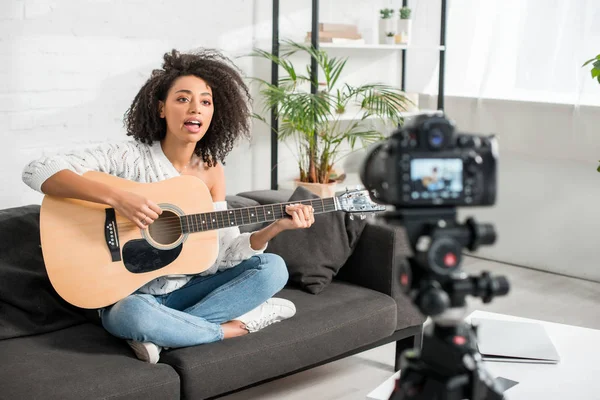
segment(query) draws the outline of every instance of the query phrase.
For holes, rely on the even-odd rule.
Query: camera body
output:
[[[498,152],[497,140],[493,135],[487,136],[462,133],[457,133],[453,123],[442,115],[434,114],[417,116],[412,123],[394,132],[387,141],[380,143],[369,152],[360,172],[362,181],[370,192],[374,201],[402,208],[485,206],[494,204],[496,199],[496,183]]]

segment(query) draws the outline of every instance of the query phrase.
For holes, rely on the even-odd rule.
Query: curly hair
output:
[[[128,136],[133,136],[135,140],[149,144],[164,139],[166,135],[166,120],[159,116],[159,102],[165,100],[170,89],[177,78],[184,76],[195,76],[204,80],[213,92],[214,113],[209,127],[203,138],[196,144],[195,153],[209,166],[214,166],[219,161],[224,164],[224,159],[232,149],[238,138],[250,136],[251,123],[250,122],[252,98],[239,70],[231,60],[215,49],[203,49],[196,52],[183,54],[174,49],[169,53],[165,53],[162,69],[153,70],[151,76],[139,91],[125,115],[124,122]]]

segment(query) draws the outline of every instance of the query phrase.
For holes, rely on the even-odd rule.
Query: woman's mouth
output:
[[[184,126],[189,132],[194,133],[198,133],[200,130],[202,126],[202,123],[199,121],[189,121],[184,123]]]

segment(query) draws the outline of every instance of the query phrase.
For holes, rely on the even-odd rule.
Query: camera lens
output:
[[[442,147],[444,143],[444,133],[439,128],[435,127],[429,131],[429,135],[428,140],[431,147],[436,149]]]

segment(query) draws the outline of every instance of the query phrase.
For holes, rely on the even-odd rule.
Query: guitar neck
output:
[[[180,217],[182,226],[183,233],[191,233],[244,225],[267,222],[271,222],[289,216],[285,211],[285,206],[291,204],[300,204],[312,206],[315,214],[325,213],[340,210],[335,197],[318,199],[265,205],[227,210],[185,215]]]

